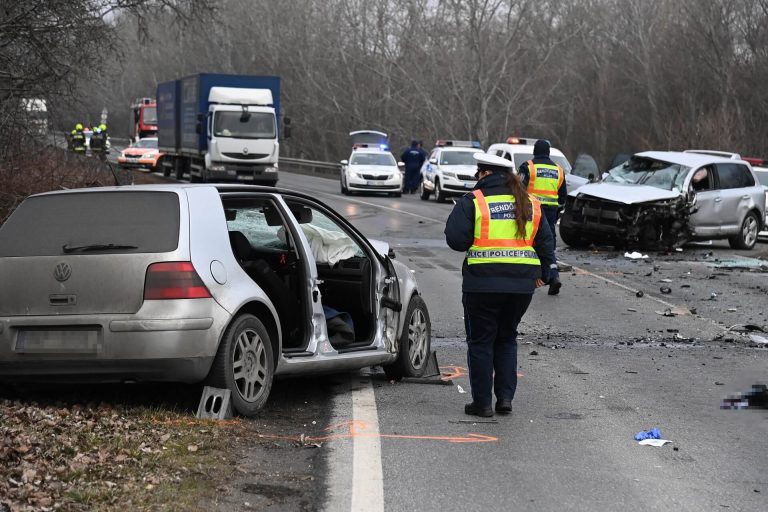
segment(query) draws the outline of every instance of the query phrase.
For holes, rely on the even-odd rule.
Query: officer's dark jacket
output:
[[[426,160],[428,155],[423,149],[416,146],[411,146],[402,153],[401,157],[401,161],[404,162],[406,169],[420,169],[423,164]]]
[[[520,265],[500,263],[467,265],[466,257],[462,267],[463,280],[462,291],[468,293],[532,293],[535,289],[535,279],[541,278],[546,282],[549,278],[549,269],[551,264],[555,263],[553,237],[543,220],[534,238],[534,248],[541,262],[541,268],[530,265]],[[466,194],[458,200],[446,223],[445,231],[446,241],[451,249],[466,252],[473,245],[475,224],[475,209],[472,194]],[[475,190],[480,189],[485,196],[502,195],[510,194],[509,188],[505,184],[505,175],[501,173],[494,173],[478,181]]]
[[[530,176],[530,172],[528,168],[528,163],[526,160],[518,169],[518,173],[523,181],[523,184],[527,189]],[[564,180],[558,191],[558,201],[559,205],[564,205],[567,197],[567,190],[566,181]],[[534,164],[541,164],[558,165],[553,161],[547,156],[539,155],[533,157]],[[554,206],[542,205],[542,207],[549,207],[554,208]]]

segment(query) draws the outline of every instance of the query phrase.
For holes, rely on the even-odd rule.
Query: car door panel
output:
[[[734,163],[715,164],[722,196],[722,215],[720,219],[722,235],[732,235],[738,233],[743,220],[749,211],[755,207],[754,201],[749,191],[755,184],[746,166]]]

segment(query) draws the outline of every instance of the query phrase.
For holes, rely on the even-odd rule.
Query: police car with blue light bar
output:
[[[349,158],[341,161],[340,186],[342,193],[346,195],[365,192],[387,193],[396,197],[401,197],[404,178],[399,168],[403,166],[402,162],[398,162],[389,150],[388,136],[382,132],[368,130],[350,131],[350,137],[352,141],[352,152]]]
[[[450,196],[458,196],[472,190],[476,183],[475,173],[477,169],[473,154],[483,151],[479,142],[475,141],[438,140],[421,170],[420,198],[427,201],[433,193],[437,202],[443,202]]]

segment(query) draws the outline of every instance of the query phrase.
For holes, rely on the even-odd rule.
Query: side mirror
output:
[[[205,113],[198,113],[197,115],[197,119],[199,122],[203,122],[205,119],[207,114]]]
[[[283,138],[286,139],[290,138],[291,136],[291,128],[289,125],[285,125],[283,129]]]
[[[202,126],[200,122],[199,122],[197,123],[196,124],[196,133],[200,134],[202,131]]]
[[[340,161],[341,165],[348,165],[349,161],[345,159]]]
[[[438,163],[437,160],[438,159],[432,158],[430,160],[429,158],[429,163],[435,165]]]
[[[588,176],[588,181],[591,183],[595,181],[595,175],[592,173],[591,172]]]
[[[283,123],[285,126],[289,126],[291,123],[291,118],[286,116],[284,116],[283,119]]]
[[[397,163],[398,167],[403,167],[405,166],[404,162],[399,162]]]

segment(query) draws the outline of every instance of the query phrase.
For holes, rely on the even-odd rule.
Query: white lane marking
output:
[[[353,470],[351,512],[384,512],[383,478],[380,437],[376,436],[353,437]],[[368,432],[379,433],[378,415],[374,391],[370,378],[365,378],[364,383],[359,389],[355,389],[352,394],[352,401],[353,421],[366,423]]]
[[[425,220],[434,223],[443,224],[446,220],[439,220],[410,212],[365,201],[354,199],[347,197],[342,197],[337,195],[319,191],[313,191],[312,194],[324,195],[337,200],[342,200],[356,203],[370,206],[417,218]]]
[[[571,265],[573,269],[608,283],[625,290],[636,294],[639,290],[633,288],[616,281],[575,266]],[[645,293],[643,295],[647,298],[670,308],[678,307],[677,305],[670,303],[652,295]],[[708,321],[723,331],[727,331],[728,329],[718,323],[714,320],[706,317],[700,316],[700,318]]]

